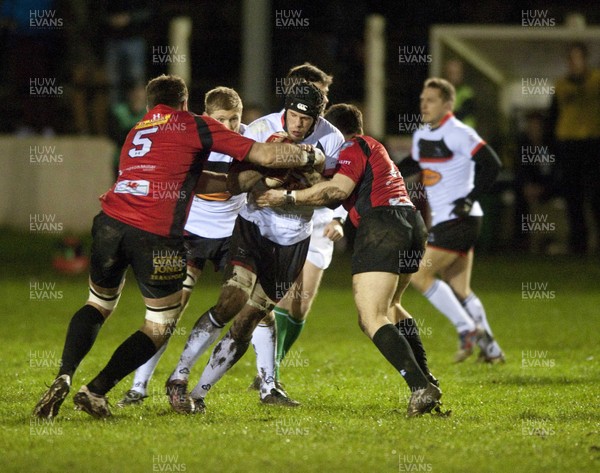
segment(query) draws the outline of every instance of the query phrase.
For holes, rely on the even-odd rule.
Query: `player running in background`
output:
[[[276,384],[279,389],[284,389],[279,382],[279,368],[282,361],[302,332],[309,311],[318,291],[324,271],[331,264],[334,248],[334,243],[343,237],[343,224],[347,214],[346,210],[341,206],[334,210],[324,207],[315,208],[312,220],[313,228],[307,258],[300,274],[286,295],[274,309],[276,324]],[[256,327],[251,341],[257,355],[257,375],[250,388],[260,389],[261,380],[260,373],[271,364],[270,341],[274,336],[275,327],[268,320]],[[290,68],[284,82],[287,87],[292,86],[300,81],[307,81],[316,86],[323,93],[325,104],[329,103],[327,97],[333,78],[309,62]]]
[[[178,364],[167,383],[169,387],[181,389],[178,396],[170,396],[170,403],[176,411],[181,413],[204,412],[204,399],[209,390],[246,352],[257,324],[270,313],[275,305],[293,285],[305,262],[312,230],[312,208],[299,208],[278,210],[258,208],[250,199],[240,212],[233,233],[225,283],[217,304],[203,315],[192,330]],[[287,143],[280,144],[283,150],[290,142],[313,145],[317,149],[323,149],[326,157],[325,167],[333,172],[343,138],[339,131],[319,116],[325,104],[320,91],[308,82],[293,85],[286,95],[284,110],[261,118],[248,126],[245,135],[260,141],[280,141],[285,135]],[[260,399],[265,404],[299,405],[275,386],[275,336],[256,344],[257,350],[269,350],[271,363],[261,369]],[[186,392],[190,369],[199,357],[219,335],[224,325],[235,317],[234,322],[228,332],[215,347],[197,385],[186,398]],[[227,180],[236,192],[246,192],[264,178],[262,172],[254,169],[238,170],[233,165]]]
[[[229,130],[212,118],[198,116],[188,112],[188,90],[180,77],[163,75],[149,81],[147,88],[148,113],[129,133],[121,151],[118,181],[101,197],[102,210],[93,220],[89,300],[72,317],[67,333],[58,375],[34,408],[33,415],[42,418],[54,418],[70,390],[71,381],[77,367],[91,348],[104,321],[114,310],[120,297],[127,268],[131,266],[146,305],[146,317],[143,326],[119,346],[104,369],[73,396],[76,407],[95,417],[107,417],[111,415],[105,395],[124,377],[150,359],[169,337],[180,315],[182,285],[185,275],[185,252],[183,244],[183,230],[193,192],[213,192],[219,187],[210,187],[214,180],[200,177],[210,150],[228,154],[238,161],[244,160],[268,167],[302,167],[321,161],[322,154],[289,144],[283,151],[278,145],[257,143]],[[169,189],[169,198],[165,198],[163,189]]]
[[[246,201],[246,194],[233,196],[228,192],[194,195],[184,230],[184,235],[187,260],[187,275],[183,284],[182,301],[182,313],[186,308],[193,289],[207,262],[212,262],[215,271],[224,270],[231,235],[237,215]],[[242,100],[234,89],[224,87],[217,87],[205,93],[204,114],[219,121],[227,128],[237,133],[243,133],[245,126],[241,122],[243,107]],[[146,396],[148,384],[159,361],[167,346],[166,342],[149,361],[137,369],[131,388],[117,405],[121,407],[141,403]],[[223,174],[227,173],[233,158],[222,153],[211,152],[204,166],[205,170]]]
[[[452,85],[444,79],[432,78],[425,81],[420,100],[422,119],[426,126],[415,132],[413,137],[412,156],[420,165],[431,211],[432,225],[429,231],[428,245],[423,258],[426,262],[412,278],[413,285],[441,312],[453,323],[459,335],[459,349],[455,356],[455,361],[462,362],[472,354],[476,342],[481,348],[480,361],[499,362],[504,360],[504,354],[495,340],[482,303],[471,288],[470,283],[474,255],[473,248],[480,231],[483,212],[477,200],[492,186],[501,167],[500,161],[493,149],[472,129],[454,117],[453,110],[455,93]]]
[[[417,271],[426,243],[427,230],[420,214],[411,203],[401,175],[382,144],[371,137],[362,135],[362,114],[354,105],[340,104],[331,107],[325,117],[341,131],[347,141],[339,156],[339,169],[332,179],[303,190],[293,191],[270,190],[256,197],[256,204],[275,207],[285,205],[326,205],[343,202],[357,231],[352,260],[353,294],[359,314],[359,325],[363,331],[405,380],[412,392],[408,407],[408,416],[413,417],[429,412],[438,405],[441,394],[437,381],[429,371],[425,352],[417,330],[404,335],[393,325],[402,320],[413,319],[401,304],[401,297],[411,278],[411,274]]]

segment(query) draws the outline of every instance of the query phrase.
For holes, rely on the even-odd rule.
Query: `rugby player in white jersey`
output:
[[[170,402],[175,411],[182,413],[205,412],[204,398],[217,381],[241,358],[250,344],[252,333],[260,321],[268,315],[296,280],[305,262],[312,230],[312,208],[299,207],[276,209],[258,208],[250,198],[240,212],[232,235],[229,258],[225,274],[225,282],[218,302],[199,319],[191,333],[179,362],[167,383],[168,387],[179,387],[179,396],[170,396]],[[284,110],[261,118],[249,125],[244,135],[260,142],[281,142],[282,149],[287,146],[285,142],[305,145],[324,158],[325,174],[334,172],[339,151],[344,141],[340,132],[320,116],[325,104],[323,94],[308,81],[293,85],[286,97]],[[246,192],[263,182],[273,185],[290,185],[288,177],[279,172],[263,177],[264,169],[246,168],[230,169],[228,183],[233,193]],[[260,400],[267,404],[299,405],[275,386],[275,362],[271,355],[271,363],[261,370]],[[228,332],[215,347],[198,383],[189,396],[185,396],[190,369],[202,353],[216,340],[225,324],[236,317]],[[274,348],[275,341],[273,336],[271,342]],[[294,183],[303,180],[303,176]]]
[[[204,268],[207,261],[212,262],[215,271],[224,270],[229,244],[237,214],[246,201],[246,194],[232,195],[227,192],[210,194],[198,194],[194,196],[184,231],[187,265],[187,275],[183,285],[182,302],[182,311],[186,308],[193,289]],[[235,90],[227,87],[217,87],[205,93],[205,114],[217,120],[229,129],[238,133],[243,133],[246,127],[241,121],[243,106],[242,100]],[[166,342],[150,360],[136,370],[132,386],[117,406],[123,407],[142,403],[147,394],[147,386],[159,361],[167,346]],[[205,170],[217,173],[227,173],[233,159],[229,156],[221,153],[211,152],[204,166]]]
[[[300,274],[287,293],[274,309],[276,328],[271,322],[271,317],[258,325],[253,334],[252,343],[256,353],[257,374],[250,388],[260,390],[261,378],[259,373],[272,363],[274,348],[271,341],[276,335],[276,384],[278,388],[283,389],[279,379],[279,369],[282,361],[302,332],[307,317],[320,285],[324,270],[328,268],[332,259],[335,242],[343,237],[343,225],[348,212],[341,206],[333,210],[326,207],[315,207],[312,220],[313,228],[307,258]],[[328,95],[333,78],[309,62],[290,68],[284,81],[284,89],[304,80],[313,84],[323,93],[327,105]]]
[[[413,134],[412,157],[420,163],[422,177],[431,210],[431,226],[426,250],[419,271],[413,275],[411,282],[428,300],[452,322],[458,332],[460,346],[455,356],[455,362],[462,362],[472,354],[476,343],[481,349],[479,360],[492,363],[504,361],[504,354],[495,340],[482,303],[470,286],[474,255],[473,248],[480,231],[483,212],[478,200],[493,184],[501,167],[500,160],[493,150],[474,130],[457,119],[452,113],[455,99],[455,89],[446,79],[430,78],[425,83],[420,98],[421,115],[425,126]]]

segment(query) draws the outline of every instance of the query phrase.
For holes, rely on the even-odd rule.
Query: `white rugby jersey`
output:
[[[234,195],[225,192],[214,194],[198,194],[194,196],[185,226],[186,231],[195,235],[207,238],[217,239],[231,236],[238,213],[246,202],[246,194]],[[212,172],[227,173],[233,158],[221,153],[211,152],[207,161],[204,165],[204,169]],[[240,129],[240,135],[245,131],[247,125],[241,124]]]
[[[312,232],[312,219],[314,207],[295,206],[291,207],[263,208],[256,206],[250,197],[247,203],[240,211],[240,216],[253,223],[259,227],[262,236],[276,243],[283,245],[291,245],[299,242],[310,236]],[[326,157],[325,169],[332,172],[336,166],[339,152],[344,141],[343,136],[340,131],[323,118],[319,116],[313,132],[302,143],[314,145],[323,151]],[[285,130],[283,121],[285,110],[265,116],[256,120],[247,127],[244,135],[259,142],[265,142],[272,134]]]
[[[452,113],[448,113],[442,120],[440,126],[434,129],[426,126],[416,131],[413,136],[412,147],[412,158],[418,161],[422,170],[423,180],[432,214],[432,226],[458,217],[451,213],[454,207],[453,201],[467,196],[474,187],[475,164],[471,157],[486,143],[474,130],[457,119]],[[469,216],[483,216],[483,212],[479,203],[475,201]]]

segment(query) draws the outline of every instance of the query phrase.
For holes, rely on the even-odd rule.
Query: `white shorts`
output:
[[[307,258],[310,263],[323,270],[327,269],[332,260],[334,248],[334,243],[327,237],[323,235],[325,227],[330,223],[334,215],[333,210],[326,208],[316,208],[312,218],[313,226]]]

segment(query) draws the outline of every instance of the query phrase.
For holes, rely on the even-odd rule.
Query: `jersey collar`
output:
[[[437,129],[443,126],[450,118],[454,117],[453,113],[452,112],[448,112],[441,120],[438,126],[434,128],[433,127],[431,128],[432,130]]]

